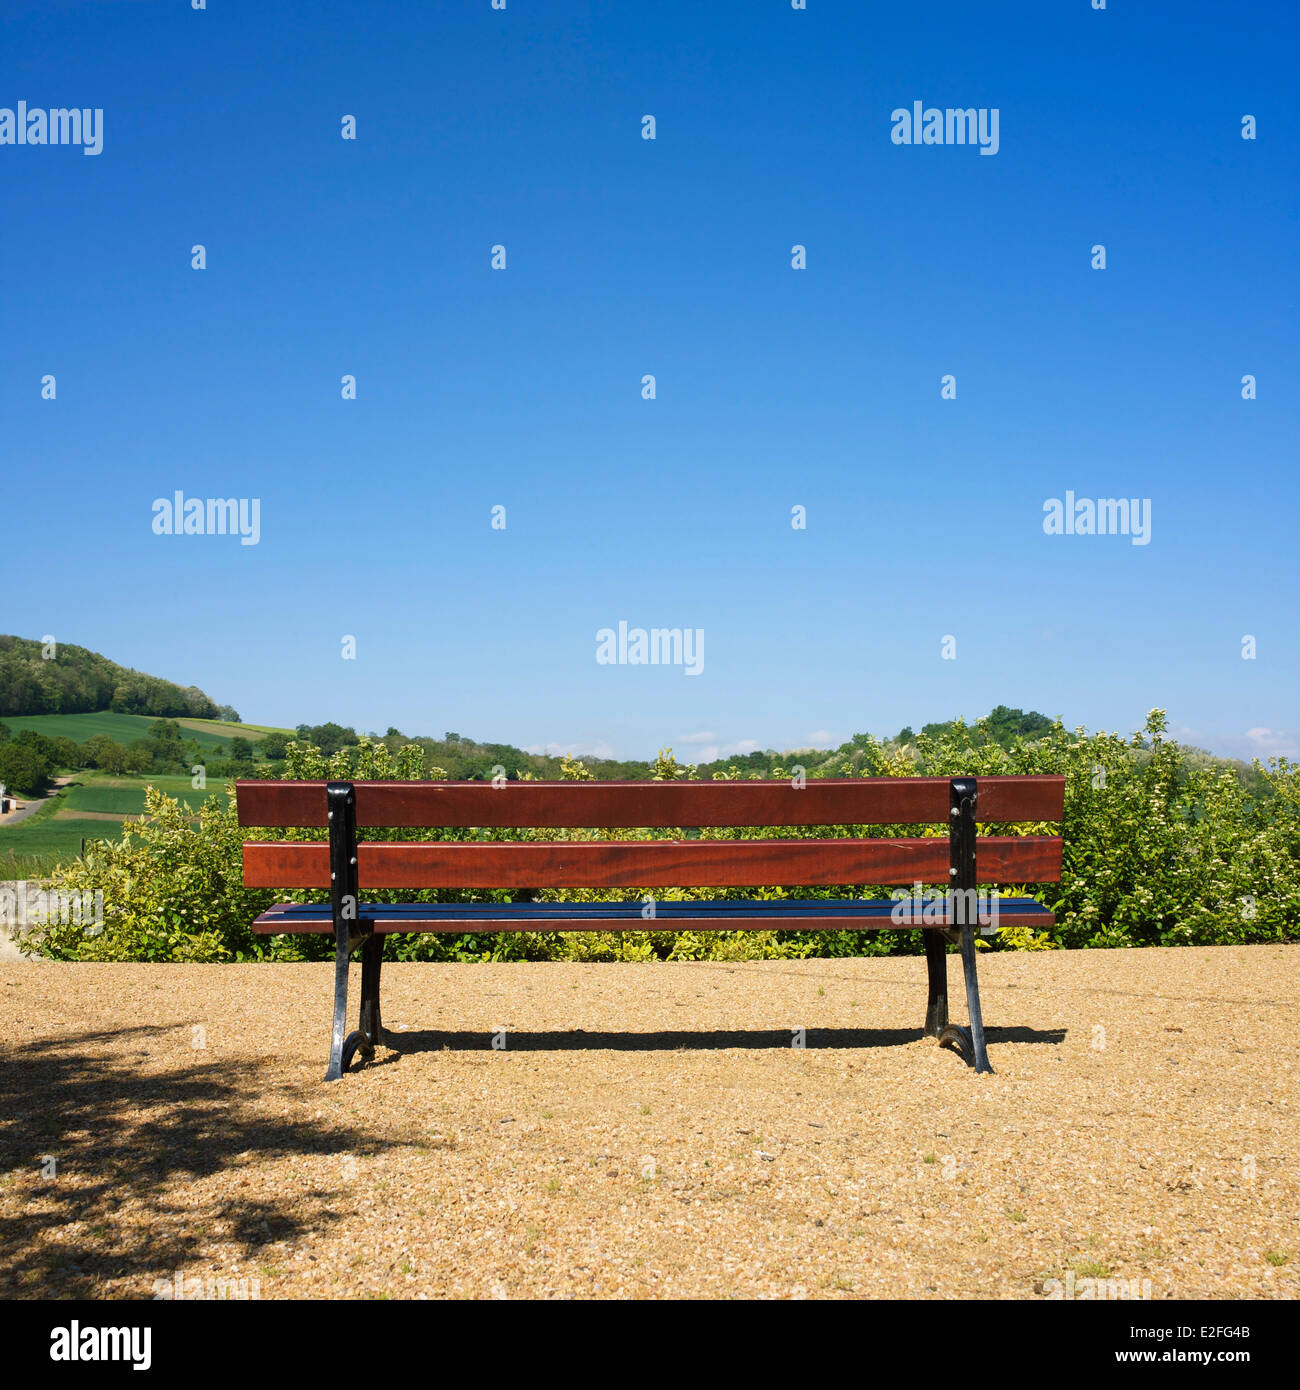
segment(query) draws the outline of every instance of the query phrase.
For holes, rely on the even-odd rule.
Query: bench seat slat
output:
[[[812,779],[799,789],[784,780],[711,782],[508,782],[499,788],[488,782],[355,782],[357,826],[436,827],[667,828],[895,824],[946,824],[949,816],[949,779],[940,777]],[[326,792],[322,782],[249,780],[237,783],[237,812],[240,826],[319,827],[327,823]],[[980,776],[976,813],[979,822],[1060,822],[1063,813],[1064,777],[1058,775]]]
[[[842,884],[948,883],[950,850],[947,838],[914,837],[905,839],[857,839],[638,841],[604,841],[541,843],[423,842],[368,842],[356,848],[361,890],[385,888],[481,888],[485,889],[663,887],[831,886]],[[1016,884],[1052,882],[1060,880],[1062,844],[1060,837],[978,837],[976,858],[978,882]],[[243,879],[247,887],[322,888],[330,885],[329,848],[325,843],[245,842]]]
[[[603,903],[365,904],[359,914],[379,933],[414,932],[477,933],[516,931],[551,932],[629,930],[855,930],[904,929],[935,925],[911,918],[911,904],[903,902],[900,922],[890,917],[897,904],[891,899],[809,900],[785,899],[768,901],[657,902],[654,920],[641,919],[641,902]],[[257,934],[328,933],[332,931],[331,905],[279,903],[258,917],[252,927]],[[1030,898],[1004,898],[998,903],[998,926],[1048,927],[1055,921],[1051,912]]]

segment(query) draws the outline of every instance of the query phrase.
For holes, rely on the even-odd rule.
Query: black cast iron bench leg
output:
[[[326,1082],[340,1079],[345,1068],[343,1054],[346,1038],[348,975],[352,943],[349,934],[336,938],[333,1024],[328,1068],[325,1078]]]
[[[375,1045],[380,1039],[379,983],[384,938],[366,925],[360,934],[350,933],[346,942],[336,940],[334,1012],[329,1064],[325,1081],[338,1080],[347,1072],[358,1050],[366,1061],[373,1060]],[[346,1034],[348,979],[351,952],[362,941],[362,992],[359,1029]]]
[[[992,1073],[985,1042],[976,970],[975,932],[973,925],[962,928],[960,940],[970,1022],[969,1027],[948,1023],[947,1000],[947,972],[944,934],[935,930],[924,930],[929,976],[929,1000],[924,1035],[936,1037],[941,1046],[953,1048],[979,1074]]]
[[[947,964],[944,934],[937,930],[927,929],[922,932],[926,951],[929,993],[924,1035],[939,1038],[948,1025]]]
[[[366,1060],[372,1059],[379,1034],[379,973],[382,954],[382,937],[373,931],[372,923],[359,919],[355,793],[351,783],[331,782],[327,786],[332,913],[336,944],[334,1006],[330,1055],[325,1081],[337,1081],[347,1071],[358,1049]],[[346,1034],[348,975],[352,949],[363,942],[362,994],[360,1028],[350,1034]]]
[[[360,1017],[360,1032],[364,1034],[370,1046],[364,1054],[368,1058],[373,1055],[373,1049],[381,1040],[382,1027],[380,1009],[380,978],[385,935],[373,930],[371,935],[366,939],[362,954],[362,991]]]
[[[961,951],[967,996],[970,1040],[972,1045],[974,1068],[977,1074],[993,1072],[986,1049],[977,976],[976,953],[976,926],[968,922],[962,929]]]
[[[923,934],[926,949],[929,995],[924,1035],[937,1038],[940,1046],[950,1048],[959,1053],[968,1065],[975,1066],[975,1053],[971,1035],[967,1028],[949,1022],[948,1012],[946,944],[953,939],[951,931],[924,929]]]
[[[929,982],[929,998],[925,1034],[937,1037],[940,1044],[957,1050],[979,1075],[994,1072],[987,1055],[977,977],[976,942],[978,915],[973,903],[976,880],[976,809],[977,787],[974,779],[954,778],[950,783],[950,888],[957,890],[961,906],[959,936],[968,1007],[969,1028],[947,1022],[947,976],[945,940],[952,940],[952,930],[924,930]]]
[[[969,925],[962,929],[961,949],[970,1023],[968,1027],[947,1023],[936,1033],[941,1046],[949,1047],[958,1052],[977,1074],[993,1074],[993,1069],[988,1058],[984,1034],[976,968],[975,929]]]

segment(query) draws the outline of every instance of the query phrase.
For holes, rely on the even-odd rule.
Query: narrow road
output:
[[[56,777],[51,788],[40,797],[28,800],[28,803],[22,809],[0,818],[0,831],[19,823],[37,811],[62,787],[77,780],[77,774]]]

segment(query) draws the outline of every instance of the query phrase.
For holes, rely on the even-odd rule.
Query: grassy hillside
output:
[[[5,715],[0,720],[15,735],[26,729],[32,729],[48,737],[68,736],[81,744],[97,734],[105,735],[126,746],[136,739],[147,737],[154,717],[102,711],[94,713],[37,715]],[[184,729],[191,733],[202,747],[209,748],[228,745],[230,738],[237,736],[255,743],[274,730],[218,721],[182,718],[176,721]]]

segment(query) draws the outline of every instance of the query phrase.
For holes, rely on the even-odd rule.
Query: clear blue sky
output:
[[[645,756],[667,743],[692,761],[717,748],[803,746],[1011,704],[1126,732],[1159,704],[1186,738],[1229,754],[1300,750],[1297,620],[1297,174],[1297,6],[1111,2],[867,4],[838,0],[659,3],[311,3],[7,0],[0,15],[0,107],[103,107],[104,150],[0,145],[0,438],[6,518],[0,630],[78,643],[234,704],[250,723],[324,721]],[[180,488],[189,496],[260,498],[261,542],[154,535],[152,502]],[[1043,534],[1043,503],[1065,495],[1151,498],[1152,541]],[[999,151],[892,143],[891,111],[914,103],[999,109]],[[704,629],[705,670],[596,664],[595,632],[619,624]]]

